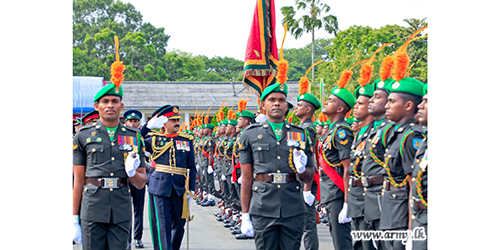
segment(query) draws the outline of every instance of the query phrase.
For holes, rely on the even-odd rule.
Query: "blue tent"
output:
[[[78,113],[83,114],[94,110],[93,99],[96,93],[104,84],[104,78],[102,77],[73,76],[73,112],[74,114]]]

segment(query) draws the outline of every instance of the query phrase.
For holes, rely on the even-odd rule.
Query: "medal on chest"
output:
[[[124,136],[118,135],[117,138],[118,143],[120,151],[121,150],[132,151],[136,151],[137,149],[137,138],[132,136]]]
[[[306,140],[305,135],[304,133],[296,132],[287,132],[287,146],[299,148],[303,150],[305,149],[305,144]]]

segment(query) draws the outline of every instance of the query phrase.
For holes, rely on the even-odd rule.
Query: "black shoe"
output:
[[[214,191],[213,194],[214,196],[220,199],[222,198],[222,196],[220,192],[218,191]]]
[[[144,246],[141,240],[136,240],[135,243],[135,248],[144,248]]]
[[[208,200],[207,202],[199,204],[204,207],[209,206],[215,206],[215,201],[213,200]]]
[[[231,234],[236,235],[241,234],[241,232],[240,228],[236,228],[238,229],[232,230]]]
[[[255,237],[251,237],[247,236],[246,235],[241,233],[242,234],[239,234],[235,235],[235,238],[238,239],[252,239]]]
[[[221,217],[219,217],[218,216],[217,221],[223,221],[227,219],[228,218],[228,214],[227,213],[225,214]]]
[[[127,244],[126,250],[127,248],[127,250],[131,250],[131,245],[128,241]]]

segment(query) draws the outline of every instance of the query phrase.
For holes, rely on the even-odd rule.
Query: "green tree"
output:
[[[386,55],[392,55],[396,49],[403,45],[413,32],[425,24],[424,21],[420,26],[408,28],[397,25],[387,25],[378,29],[362,26],[351,26],[348,30],[339,31],[336,38],[333,39],[332,44],[325,49],[330,53],[329,57],[330,61],[318,65],[318,78],[324,78],[325,84],[324,93],[329,93],[334,87],[344,69],[349,69],[358,62],[369,57],[381,46],[386,43],[394,43],[394,45],[388,46],[377,54],[373,63],[374,69],[372,81],[378,78],[381,63]],[[427,82],[427,39],[423,38],[414,41],[409,44],[407,51],[411,59],[411,63],[415,63],[410,72],[410,76],[415,78],[423,82]],[[353,92],[358,85],[357,80],[359,76],[360,65],[353,69],[353,74],[347,88]],[[318,87],[313,85],[311,91],[319,97],[320,90]],[[421,34],[416,37],[422,37]]]
[[[296,0],[295,3],[297,10],[307,10],[309,12],[298,19],[295,19],[296,11],[293,6],[285,6],[280,9],[284,17],[282,24],[287,23],[288,30],[295,39],[302,36],[304,32],[308,33],[310,32],[312,36],[311,61],[311,66],[315,61],[315,48],[314,50],[315,40],[314,31],[317,29],[324,28],[330,34],[337,35],[338,25],[337,17],[333,15],[326,15],[331,9],[329,5],[320,2],[320,0]],[[314,82],[315,75],[313,66],[312,70],[312,81]],[[321,15],[325,14],[325,16]]]

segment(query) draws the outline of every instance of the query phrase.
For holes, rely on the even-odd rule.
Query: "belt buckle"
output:
[[[286,183],[286,175],[288,174],[282,173],[273,173],[273,183]]]
[[[369,186],[367,180],[368,179],[364,176],[361,176],[361,180],[362,184],[364,187],[368,187]]]
[[[117,185],[118,178],[103,178],[104,182],[104,184],[103,188],[118,188],[118,183]]]

